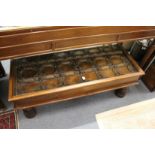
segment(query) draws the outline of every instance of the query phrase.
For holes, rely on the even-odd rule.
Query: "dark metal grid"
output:
[[[14,88],[15,95],[22,94],[23,94],[22,87],[20,90],[19,87],[20,85],[29,84],[29,82],[38,82],[40,88],[38,91],[46,89],[42,84],[43,81],[50,79],[57,79],[59,84],[58,87],[62,87],[67,85],[64,79],[68,76],[73,75],[78,76],[80,80],[79,79],[78,83],[87,82],[87,78],[86,80],[83,73],[91,72],[91,71],[95,73],[97,78],[96,80],[99,79],[108,78],[101,74],[101,72],[104,68],[106,69],[111,68],[115,76],[117,76],[122,75],[118,72],[118,68],[122,65],[126,66],[129,70],[129,71],[134,73],[135,69],[130,63],[123,53],[117,46],[118,45],[114,46],[110,45],[112,46],[105,46],[87,49],[83,49],[71,51],[52,54],[45,55],[19,59],[18,60],[14,60],[15,64],[15,76],[17,77],[15,83]],[[41,71],[46,65],[50,65],[54,67],[54,74],[52,74],[50,78],[47,78],[43,76]],[[22,76],[22,72],[27,69],[33,69],[37,72],[35,76],[29,79],[24,79]],[[108,65],[104,66],[100,66],[95,63],[94,59],[99,57],[105,59]],[[59,65],[64,63],[68,63],[71,68],[73,68],[73,71],[67,72],[63,71],[61,67]],[[119,56],[123,63],[119,64],[113,64],[111,60],[111,57],[116,55]],[[83,69],[80,65],[81,64],[79,63],[83,61],[89,63],[91,67],[87,69]]]

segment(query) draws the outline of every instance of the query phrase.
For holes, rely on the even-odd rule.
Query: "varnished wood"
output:
[[[60,102],[74,99],[82,97],[87,96],[93,95],[116,89],[120,89],[126,87],[132,86],[138,84],[138,82],[130,82],[132,83],[128,83],[116,86],[110,87],[105,89],[97,88],[97,85],[95,89],[95,86],[94,89],[90,88],[89,90],[85,91],[81,91],[81,89],[80,89],[75,92],[76,91],[68,91],[65,93],[63,93],[63,97],[61,93],[61,98],[60,98],[57,93],[55,96],[51,96],[47,95],[36,97],[35,96],[30,98],[18,100],[13,102],[15,110],[16,109],[20,109],[18,110],[34,107],[41,106],[51,104],[55,104]]]
[[[126,75],[122,75],[121,77],[113,77],[106,79],[97,80],[88,82],[87,83],[83,83],[76,85],[57,88],[49,90],[44,90],[40,92],[37,92],[29,93],[25,95],[9,96],[9,101],[14,101],[21,100],[26,98],[37,97],[46,95],[50,97],[48,98],[59,97],[60,97],[61,93],[65,95],[66,95],[66,92],[69,91],[68,94],[70,94],[72,96],[71,94],[75,92],[73,91],[76,90],[75,94],[76,93],[81,90],[79,93],[87,91],[90,91],[91,86],[93,90],[94,89],[101,89],[103,91],[107,88],[111,88],[115,86],[116,85],[117,87],[121,87],[120,85],[121,83],[124,84],[127,82],[128,83],[133,83],[138,81],[140,75],[141,76],[145,74],[140,72],[138,73],[134,73]],[[14,91],[10,85],[9,91],[12,92],[12,93],[9,94],[13,94],[13,91]],[[12,84],[12,86],[14,82],[12,81],[9,82],[13,82]],[[11,78],[14,79],[16,78]]]
[[[13,96],[14,92],[13,85],[16,77],[15,76],[12,67],[13,69],[15,67],[12,61],[11,67],[12,65],[11,72],[10,82],[9,93],[9,101],[13,102],[15,104],[15,108],[18,109],[23,109],[31,107],[33,107],[41,105],[55,103],[55,102],[67,100],[84,96],[86,96],[103,92],[111,90],[118,89],[130,86],[131,85],[136,84],[140,76],[142,76],[144,73],[132,58],[124,51],[125,52],[127,57],[134,66],[136,68],[137,72],[125,75],[117,76],[119,77],[114,77],[92,81],[85,83],[81,83],[76,85],[72,85],[53,89],[45,90],[38,92],[29,93],[21,95],[19,95]]]
[[[151,60],[153,55],[154,55],[155,51],[155,42],[153,46],[152,44],[148,49],[141,62],[140,61],[140,66],[144,69],[145,69]]]
[[[150,38],[154,37],[155,35],[155,28],[154,26],[148,27],[150,26],[130,26],[122,26],[124,27],[118,26],[113,27],[111,26],[105,26],[95,27],[97,26],[91,27],[86,26],[84,27],[48,27],[37,29],[32,28],[20,31],[20,33],[15,34],[17,33],[8,32],[2,33],[2,35],[0,31],[0,60],[25,56],[27,56],[45,53],[58,51],[59,50],[63,50],[76,48],[80,48],[86,46],[97,45],[101,45],[105,43],[109,43],[126,41],[139,39]]]
[[[142,79],[144,83],[148,88],[151,92],[154,91],[155,91],[155,64],[152,64],[146,72],[146,74]]]
[[[56,27],[41,27],[11,30],[7,31],[0,31],[0,60],[11,59],[16,59],[16,58],[32,56],[65,51],[76,49],[84,48],[92,46],[98,46],[109,43],[120,43],[128,41],[147,38],[151,38],[155,37],[155,26],[113,26],[92,26],[94,27],[84,26],[85,27],[79,26],[75,27],[71,26],[64,27],[58,26]],[[36,114],[33,110],[27,108],[32,108],[38,106],[76,98],[80,97],[99,93],[111,90],[119,90],[117,94],[121,97],[123,97],[120,93],[121,91],[125,94],[124,88],[128,87],[132,85],[137,84],[139,79],[144,73],[142,70],[132,58],[125,50],[124,52],[127,58],[131,61],[132,65],[136,68],[137,72],[125,75],[121,75],[120,77],[114,77],[106,79],[102,79],[63,87],[36,92],[19,95],[14,96],[14,82],[16,79],[16,75],[14,75],[13,68],[16,66],[11,62],[11,71],[9,83],[9,101],[13,102],[15,109],[25,109],[24,112],[28,117],[32,117]]]
[[[19,26],[20,27],[16,26],[18,27],[14,27],[10,28],[9,26],[9,29],[5,28],[0,29],[0,36],[8,35],[12,35],[16,34],[15,35],[19,34],[24,33],[40,32],[50,30],[56,30],[66,28],[64,29],[68,28],[72,28],[74,26],[43,26],[27,27],[23,26],[25,27],[21,26],[23,27]],[[83,27],[81,26],[75,26],[78,27]]]
[[[142,79],[144,83],[151,92],[155,90],[155,67],[154,62],[151,62],[154,60],[155,54],[155,41],[154,41],[151,46],[147,49],[147,51],[142,60],[140,64],[140,65],[146,72],[145,76]]]

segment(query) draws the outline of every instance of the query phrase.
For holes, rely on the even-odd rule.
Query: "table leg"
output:
[[[115,90],[115,94],[116,96],[121,98],[125,97],[125,96],[127,93],[127,88],[123,88]]]
[[[25,116],[25,117],[30,118],[34,118],[36,116],[37,112],[35,108],[27,108],[29,109],[24,109],[23,112]]]

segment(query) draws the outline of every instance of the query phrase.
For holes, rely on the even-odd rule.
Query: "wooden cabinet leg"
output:
[[[122,98],[126,95],[127,91],[127,88],[123,88],[115,90],[115,95],[118,97]]]
[[[37,112],[35,108],[31,108],[27,109],[24,109],[23,112],[25,116],[25,117],[30,118],[34,118],[36,116]]]

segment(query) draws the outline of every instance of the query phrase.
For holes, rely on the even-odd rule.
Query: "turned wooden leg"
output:
[[[31,108],[27,109],[24,109],[23,112],[25,116],[25,117],[30,118],[34,118],[36,116],[37,112],[35,108]]]
[[[126,95],[127,91],[127,88],[123,88],[115,90],[115,95],[118,97],[122,98]]]

